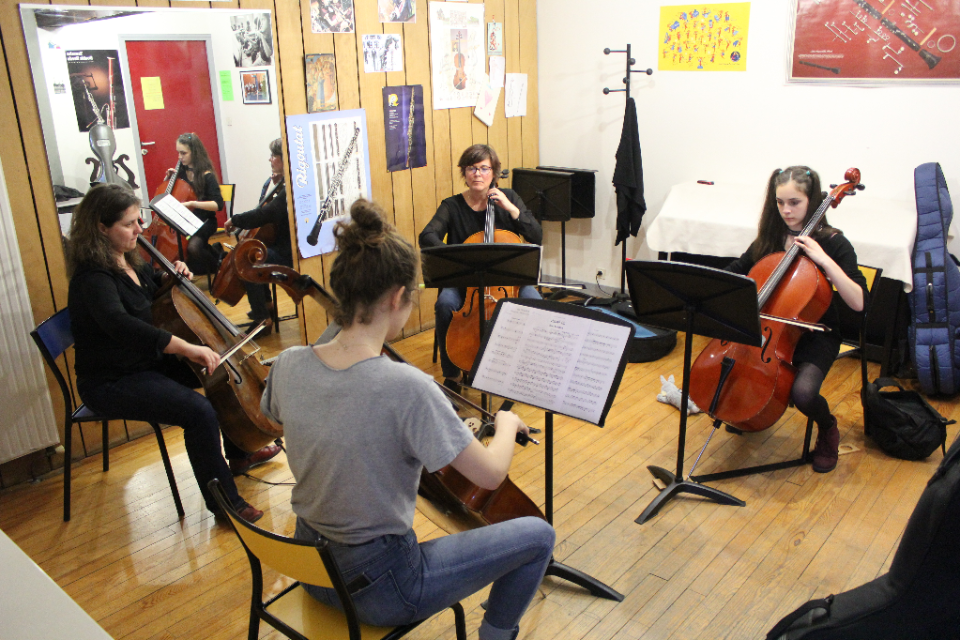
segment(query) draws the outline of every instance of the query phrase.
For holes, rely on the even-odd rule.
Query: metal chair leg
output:
[[[102,467],[104,472],[108,472],[109,468],[109,421],[105,419],[102,422]]]
[[[71,513],[71,481],[72,459],[72,435],[73,423],[68,420],[65,426],[65,444],[64,475],[64,505],[63,503],[64,514],[63,518],[64,522],[70,521]],[[82,435],[82,429],[78,423],[77,428],[80,429]]]
[[[185,512],[181,500],[165,443],[159,424],[155,423],[150,423],[154,430],[158,441],[158,444],[170,487],[179,518],[184,518]]]

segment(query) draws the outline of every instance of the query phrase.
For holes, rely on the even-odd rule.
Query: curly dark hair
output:
[[[140,206],[140,199],[127,188],[116,184],[99,184],[89,190],[74,210],[67,245],[68,268],[71,274],[81,265],[121,272],[109,240],[100,230],[99,224],[109,228],[121,219],[128,208],[135,205]],[[135,249],[125,254],[128,264],[135,267],[142,262],[139,252]]]

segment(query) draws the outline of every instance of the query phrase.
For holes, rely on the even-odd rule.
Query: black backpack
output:
[[[861,398],[864,414],[865,433],[886,453],[894,457],[909,460],[923,460],[939,447],[945,451],[946,425],[956,422],[947,420],[917,392],[905,390],[891,378],[878,378],[872,383],[866,384],[861,391]],[[897,387],[900,391],[880,391],[887,386]]]
[[[766,636],[767,640],[953,640],[960,638],[960,507],[960,439],[956,439],[930,480],[908,522],[888,573],[849,591],[808,602],[781,620]]]

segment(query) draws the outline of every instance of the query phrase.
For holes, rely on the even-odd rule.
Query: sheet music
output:
[[[154,199],[150,204],[152,209],[158,213],[166,222],[186,236],[192,236],[202,226],[203,222],[195,215],[175,198],[172,195],[168,194],[160,198]]]
[[[630,328],[569,314],[549,311],[506,302],[501,308],[473,383],[476,388],[555,412],[599,424],[618,366],[631,332]]]

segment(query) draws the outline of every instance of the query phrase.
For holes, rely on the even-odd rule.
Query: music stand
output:
[[[618,390],[627,363],[626,348],[634,328],[625,320],[583,307],[546,300],[504,299],[498,302],[471,372],[475,389],[545,410],[545,470],[544,474],[545,496],[544,514],[548,522],[553,523],[553,415],[558,412],[602,427]],[[595,596],[622,602],[623,595],[595,578],[552,559],[546,573],[579,585]],[[572,341],[584,339],[579,353],[558,343],[551,326],[564,325],[560,331]],[[504,316],[506,328],[498,332],[497,321]],[[588,336],[594,344],[603,345],[599,349],[588,345]],[[515,329],[524,326],[523,336],[518,336]],[[549,353],[550,348],[558,349],[558,353]],[[567,321],[568,315],[578,319]],[[584,383],[593,389],[587,390]]]
[[[490,286],[532,286],[538,283],[542,248],[538,245],[519,243],[474,243],[476,244],[443,245],[421,249],[424,284],[425,288],[476,287],[481,290]],[[482,342],[486,327],[485,312],[478,314],[479,342]]]
[[[518,168],[513,170],[512,188],[520,197],[526,206],[531,210],[538,221],[561,221],[561,258],[562,264],[561,283],[566,285],[566,257],[565,226],[572,214],[572,188],[574,173],[566,171],[539,170]]]
[[[725,505],[746,506],[744,502],[728,494],[690,479],[683,480],[683,469],[693,334],[756,346],[762,343],[760,328],[756,283],[747,277],[707,267],[662,261],[628,261],[625,270],[634,310],[639,320],[653,325],[685,332],[685,343],[676,474],[651,464],[648,469],[653,476],[667,485],[635,521],[640,525],[652,518],[667,501],[683,492],[695,494]]]

